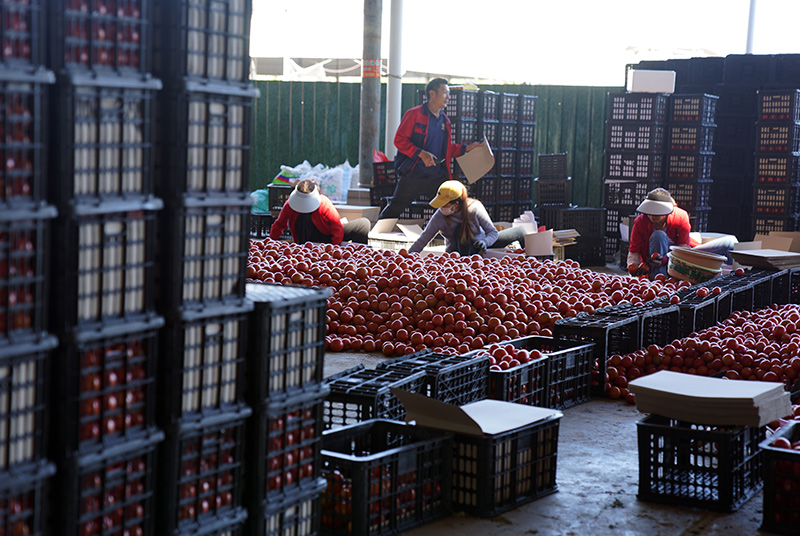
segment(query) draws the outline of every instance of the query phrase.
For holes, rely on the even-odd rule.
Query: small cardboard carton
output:
[[[634,93],[674,93],[675,89],[676,75],[676,71],[670,71],[635,69],[628,72],[627,91]]]

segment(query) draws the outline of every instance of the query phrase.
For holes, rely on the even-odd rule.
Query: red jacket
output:
[[[688,213],[679,207],[675,207],[672,213],[667,216],[665,231],[671,244],[678,245],[689,245],[693,247],[697,245],[695,241],[690,241],[690,223]],[[641,214],[635,218],[630,234],[629,253],[638,253],[642,259],[646,258],[648,254],[650,236],[652,235],[653,229],[652,224],[647,215]]]
[[[338,212],[330,200],[325,195],[321,195],[321,203],[318,209],[312,213],[312,221],[317,228],[324,234],[331,235],[331,243],[335,245],[340,245],[343,239],[344,231],[340,216]],[[295,225],[298,214],[295,210],[290,207],[287,200],[283,206],[277,219],[272,225],[270,229],[270,237],[275,240],[279,239],[288,225],[292,236],[296,239]]]
[[[398,151],[395,157],[395,167],[399,175],[407,175],[417,166],[425,166],[419,158],[419,154],[423,149],[428,130],[428,119],[431,113],[426,103],[411,108],[405,113],[395,134],[394,143]],[[446,137],[447,143],[445,162],[448,178],[452,180],[451,169],[451,158],[463,155],[466,151],[466,145],[452,143],[452,134],[451,123],[448,117],[444,115],[447,135]],[[444,110],[439,111],[444,114]]]

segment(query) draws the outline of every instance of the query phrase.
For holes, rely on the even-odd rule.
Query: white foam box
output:
[[[674,93],[675,89],[676,71],[654,70],[631,70],[628,75],[627,88],[628,92],[641,93]]]

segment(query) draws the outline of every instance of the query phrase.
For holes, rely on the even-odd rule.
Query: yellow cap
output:
[[[444,206],[453,200],[460,199],[464,190],[464,186],[460,181],[450,180],[441,184],[439,188],[436,196],[429,204],[434,208],[438,209]]]

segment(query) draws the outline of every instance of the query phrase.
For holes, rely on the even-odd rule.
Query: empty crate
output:
[[[669,96],[662,94],[638,93],[613,93],[609,95],[609,120],[616,121],[666,121]]]
[[[655,181],[663,178],[664,156],[663,152],[632,152],[606,151],[606,173],[605,175],[607,179],[633,179],[641,181]]]
[[[665,140],[665,126],[663,123],[645,122],[614,122],[608,121],[607,128],[606,147],[611,150],[624,151],[660,151],[664,150]]]
[[[49,186],[55,198],[62,204],[73,202],[94,204],[111,201],[140,201],[154,194],[153,126],[155,91],[161,87],[157,80],[137,82],[133,80],[126,86],[107,78],[101,78],[82,85],[72,83],[59,85],[58,98],[57,130],[50,146],[59,151],[59,159],[52,159],[51,176],[55,178]]]
[[[246,297],[254,303],[254,310],[250,317],[248,363],[249,401],[252,406],[305,391],[318,389],[322,381],[325,346],[327,299],[331,294],[330,289],[316,289],[278,285],[247,284]]]

